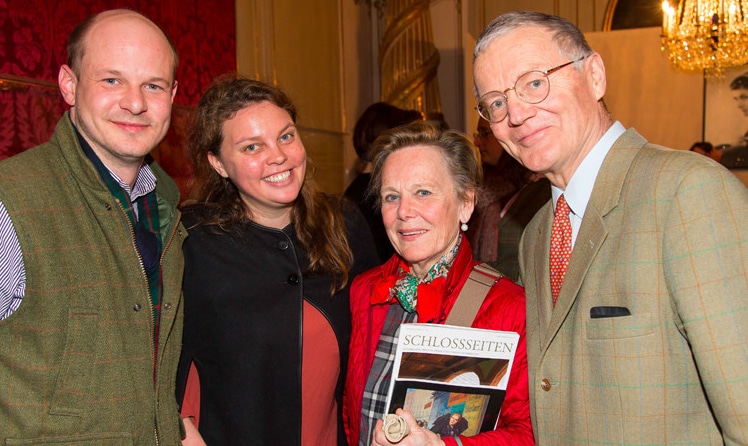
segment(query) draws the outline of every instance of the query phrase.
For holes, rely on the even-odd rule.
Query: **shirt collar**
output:
[[[156,186],[156,177],[149,165],[144,161],[141,165],[132,188],[115,174],[96,154],[86,139],[82,135],[74,124],[73,125],[82,149],[89,157],[95,157],[105,168],[108,173],[129,196],[130,200],[134,202],[137,198],[141,197],[155,190]]]
[[[559,196],[563,193],[573,214],[581,219],[583,216],[590,198],[598,172],[607,154],[615,142],[625,131],[625,127],[617,120],[606,132],[594,146],[581,163],[572,176],[565,190],[552,186],[552,193],[554,208]]]

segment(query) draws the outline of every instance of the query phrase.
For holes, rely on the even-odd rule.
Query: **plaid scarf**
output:
[[[379,339],[373,363],[364,390],[362,404],[362,414],[360,424],[359,446],[369,446],[371,441],[376,421],[384,417],[385,406],[391,380],[400,325],[406,323],[416,323],[418,314],[404,311],[402,307],[395,305],[391,305],[387,315],[384,327]]]

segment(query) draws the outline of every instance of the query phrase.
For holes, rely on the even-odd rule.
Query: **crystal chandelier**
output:
[[[676,8],[666,0],[662,4],[663,14],[662,51],[667,53],[672,66],[684,70],[703,70],[706,77],[720,77],[724,75],[724,68],[748,64],[748,0],[679,0]]]

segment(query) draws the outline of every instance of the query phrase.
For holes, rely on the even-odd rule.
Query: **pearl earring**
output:
[[[462,223],[460,227],[460,229],[464,232],[466,232],[468,229],[468,225],[466,223]]]

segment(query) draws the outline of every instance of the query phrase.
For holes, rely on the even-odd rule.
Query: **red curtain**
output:
[[[212,79],[219,74],[236,70],[235,29],[235,8],[233,0],[122,0],[118,1],[94,0],[0,0],[0,159],[6,158],[47,140],[65,109],[56,84],[59,67],[66,62],[67,55],[65,47],[68,35],[75,25],[90,15],[107,9],[126,8],[141,12],[159,25],[173,41],[179,53],[180,61],[177,76],[179,83],[170,131],[153,155],[184,191],[189,174],[183,151],[183,143],[192,108]]]

